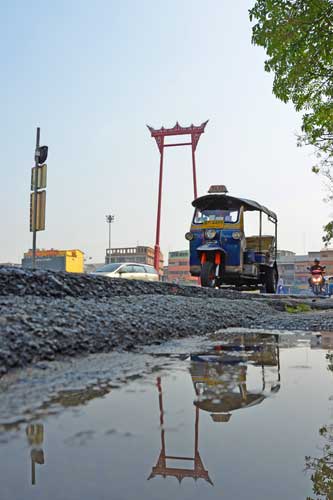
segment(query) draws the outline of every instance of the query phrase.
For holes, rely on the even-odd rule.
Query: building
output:
[[[80,250],[76,249],[68,250],[61,250],[49,249],[51,250],[38,249],[36,252],[36,268],[40,269],[58,271],[64,271],[74,273],[84,273],[84,253]],[[32,268],[32,249],[25,253],[22,262],[22,268]]]
[[[280,283],[283,284],[284,289],[285,293],[297,293],[295,281],[295,267],[296,255],[294,252],[283,250],[278,250],[277,255],[277,260]]]
[[[296,255],[295,252],[290,251],[286,250],[277,250],[277,259],[281,258],[282,257],[290,257]]]
[[[175,251],[169,252],[168,257],[167,276],[165,281],[173,282],[180,284],[198,284],[198,278],[190,276],[189,267],[189,250],[182,250],[180,251]]]
[[[135,246],[137,247],[114,248],[106,249],[105,263],[111,263],[134,262],[146,264],[153,266],[154,264],[154,249],[150,247],[146,246]],[[159,267],[161,277],[163,274],[164,260],[162,252],[160,252],[160,260]]]
[[[162,281],[168,281],[168,266],[164,266],[163,269],[163,277]]]
[[[305,255],[297,255],[290,252],[287,254],[280,253],[277,260],[278,264],[279,276],[282,281],[285,293],[303,293],[309,290],[308,280],[309,278],[309,272],[308,268],[312,265],[315,258],[318,258],[323,266],[326,266],[326,275],[329,276],[333,275],[333,250],[329,249],[325,249],[315,252],[309,252]]]

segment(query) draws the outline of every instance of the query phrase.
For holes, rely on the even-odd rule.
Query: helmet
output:
[[[319,263],[320,261],[317,257],[316,259],[315,257],[314,262]]]

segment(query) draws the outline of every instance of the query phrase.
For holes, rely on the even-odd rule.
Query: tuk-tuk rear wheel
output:
[[[274,268],[270,268],[266,270],[265,279],[265,283],[266,293],[276,293],[277,287],[277,283],[278,279],[276,269]]]
[[[216,265],[212,262],[208,261],[203,264],[202,263],[200,278],[201,276],[201,286],[206,287],[214,287],[216,283],[216,278],[215,274],[216,270]]]

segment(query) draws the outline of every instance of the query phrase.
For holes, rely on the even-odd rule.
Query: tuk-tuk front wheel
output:
[[[216,283],[216,265],[212,262],[206,261],[208,262],[206,262],[202,264],[200,277],[201,277],[201,286],[206,287],[214,287]]]

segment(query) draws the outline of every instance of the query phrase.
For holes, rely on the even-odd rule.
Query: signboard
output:
[[[46,188],[47,176],[47,166],[48,165],[44,164],[42,165],[37,167],[33,167],[31,170],[31,191],[34,191],[35,185],[36,171],[37,173],[37,189],[44,189]]]
[[[45,190],[37,192],[37,204],[36,228],[34,228],[34,224],[35,204],[34,202],[35,196],[34,192],[30,194],[30,232],[33,232],[34,230],[39,231],[45,230],[45,218],[46,196],[46,191]]]
[[[211,185],[208,191],[208,193],[212,194],[216,193],[217,194],[224,194],[228,192],[228,191],[225,185]]]

